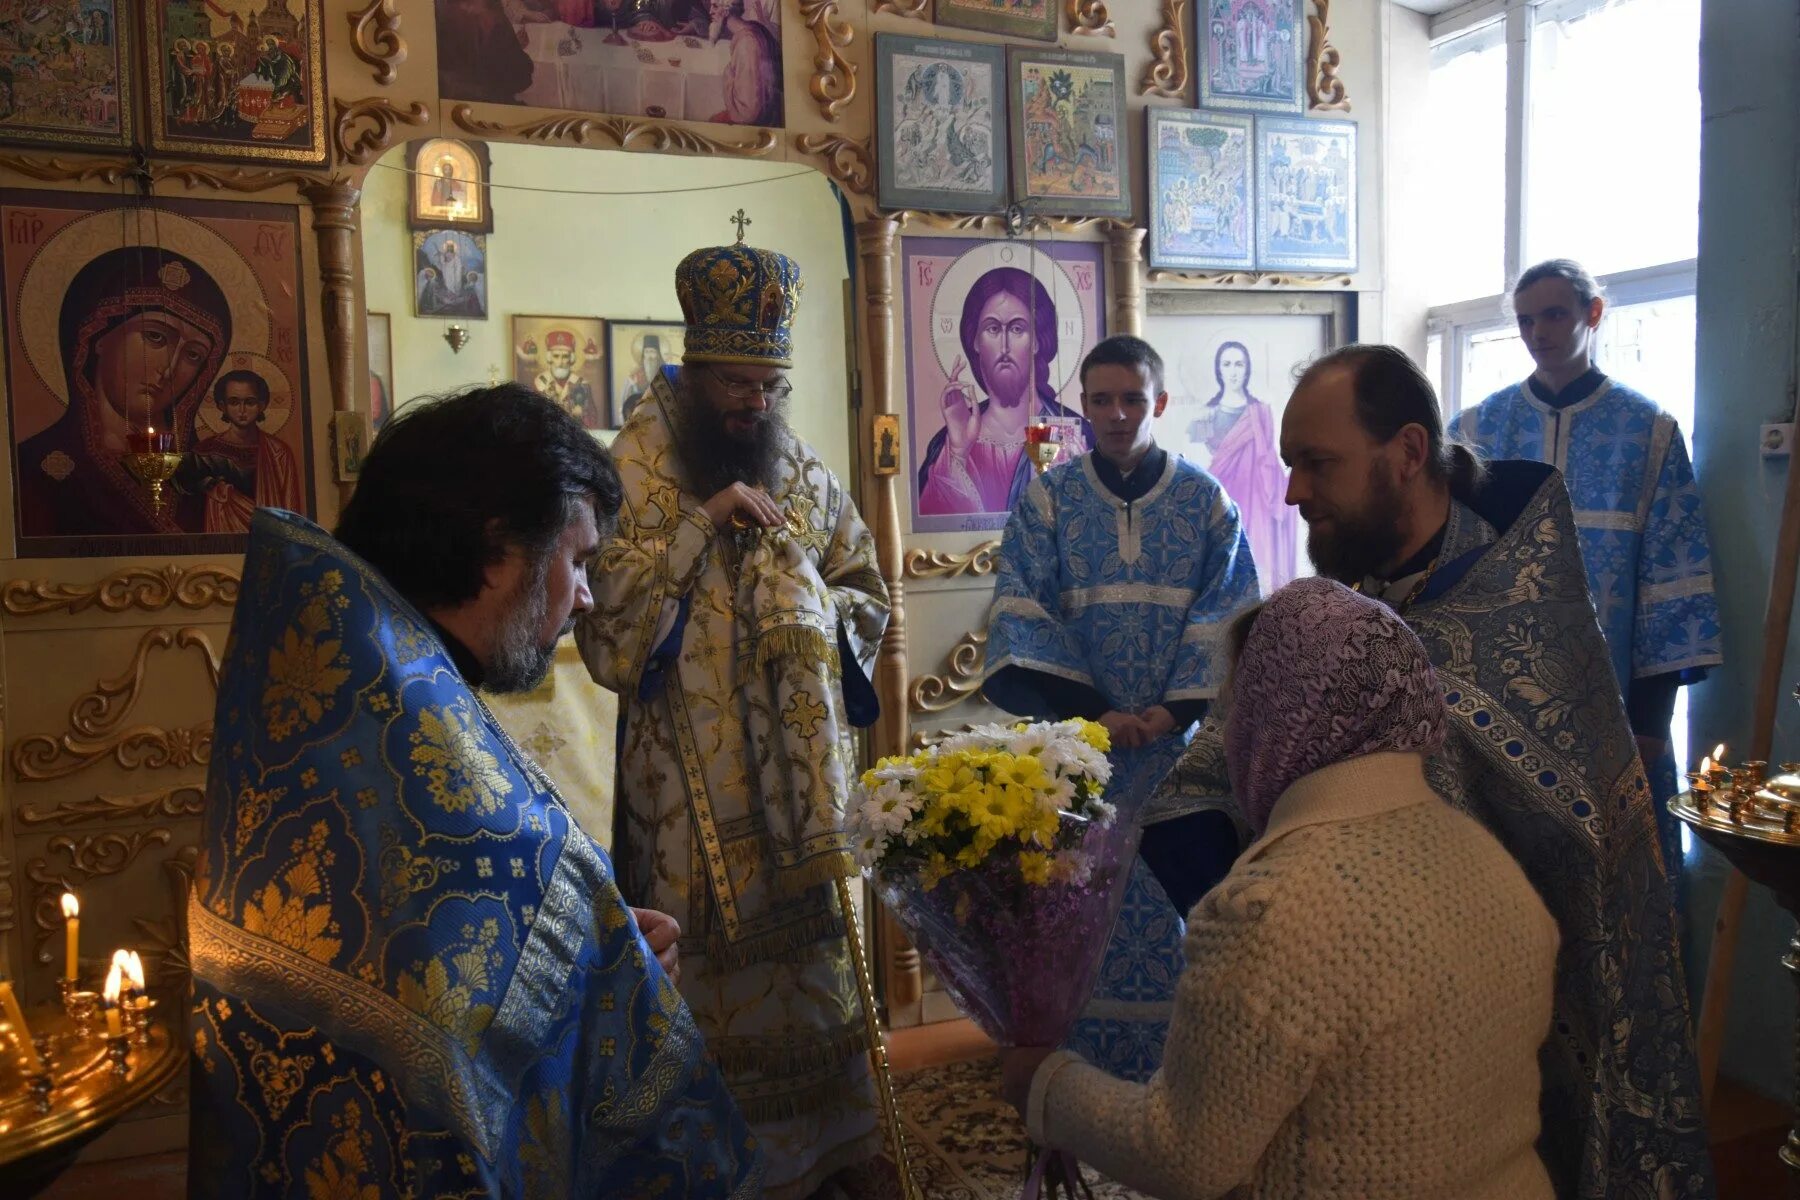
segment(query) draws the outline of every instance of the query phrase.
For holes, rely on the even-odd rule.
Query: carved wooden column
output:
[[[302,188],[312,207],[322,284],[321,301],[333,414],[333,434],[338,414],[352,411],[356,394],[355,348],[359,330],[355,292],[359,188],[341,177]],[[338,506],[346,504],[355,485],[339,481]]]
[[[882,707],[873,738],[876,755],[906,754],[910,728],[907,688],[906,623],[899,474],[877,477],[874,529],[879,566],[890,595],[891,616],[877,656],[874,684]],[[863,285],[864,327],[869,356],[866,393],[873,415],[898,414],[900,406],[894,393],[895,347],[894,281],[899,225],[889,217],[872,217],[856,224]],[[882,991],[892,1021],[895,1010],[919,1004],[923,988],[919,954],[898,926],[884,910],[877,938],[884,952],[879,963]]]
[[[1114,310],[1111,328],[1114,333],[1141,337],[1143,329],[1142,251],[1146,229],[1119,225],[1109,231],[1109,268],[1113,283]]]

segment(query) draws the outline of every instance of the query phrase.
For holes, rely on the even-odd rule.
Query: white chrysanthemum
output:
[[[1070,851],[1054,855],[1050,867],[1051,877],[1055,882],[1084,887],[1090,880],[1092,871],[1092,860],[1086,855],[1078,851]]]
[[[908,783],[917,779],[920,772],[909,760],[895,759],[878,766],[869,773],[871,777],[883,783]]]
[[[868,832],[854,838],[852,846],[852,855],[859,866],[866,868],[875,866],[885,855],[888,844],[888,838],[880,832]]]

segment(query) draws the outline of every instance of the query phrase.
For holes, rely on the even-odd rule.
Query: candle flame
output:
[[[111,962],[113,967],[118,969],[122,974],[127,970],[129,962],[129,956],[127,951],[123,949],[118,949],[114,951]]]
[[[125,973],[134,990],[141,992],[145,990],[145,977],[141,961],[137,952],[133,951],[128,954]]]
[[[1711,756],[1715,763],[1722,763],[1724,759],[1726,751],[1726,744],[1720,743],[1714,749]]]
[[[1703,775],[1710,774],[1714,768],[1714,763],[1712,757],[1703,757],[1699,765],[1698,772]]]
[[[61,908],[65,919],[76,919],[79,914],[79,903],[75,895],[70,892],[64,892],[61,898]]]
[[[104,995],[106,1002],[110,1005],[117,1005],[122,989],[122,974],[120,962],[114,961],[108,973],[104,989]]]

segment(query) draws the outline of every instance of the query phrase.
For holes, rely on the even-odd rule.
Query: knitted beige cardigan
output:
[[[1500,1200],[1549,1200],[1551,1187],[1533,1146],[1538,1130],[1538,1048],[1549,1030],[1558,928],[1512,857],[1483,827],[1430,792],[1415,754],[1379,753],[1333,765],[1297,781],[1276,804],[1267,830],[1189,916],[1186,955],[1161,1070],[1145,1085],[1117,1080],[1064,1051],[1047,1058],[1033,1078],[1026,1120],[1034,1139],[1072,1151],[1109,1176],[1164,1200],[1190,1200],[1227,1195],[1264,1200]]]

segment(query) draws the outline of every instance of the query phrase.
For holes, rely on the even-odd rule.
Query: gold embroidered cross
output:
[[[746,214],[744,209],[740,208],[730,220],[737,228],[737,237],[736,244],[741,245],[745,242],[745,228],[754,222]]]

